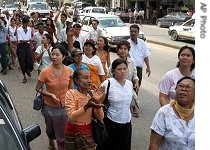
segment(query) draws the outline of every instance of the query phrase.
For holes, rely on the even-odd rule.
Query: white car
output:
[[[180,25],[177,25],[169,27],[168,33],[170,37],[171,35],[171,40],[176,41],[182,39],[192,40],[195,41],[195,18],[191,18],[193,19],[190,19],[184,23]]]
[[[82,11],[82,13],[100,13],[105,14],[106,13],[106,9],[103,7],[85,7]]]
[[[27,11],[29,16],[30,16],[32,12],[38,12],[40,16],[38,17],[41,18],[42,20],[46,20],[49,16],[50,18],[50,8],[47,2],[31,2],[28,4]]]
[[[86,36],[91,28],[91,20],[96,19],[99,21],[99,25],[98,26],[102,31],[106,38],[107,37],[109,41],[109,46],[112,48],[116,48],[119,41],[123,39],[127,40],[128,39],[130,38],[130,31],[129,26],[126,26],[126,25],[118,16],[109,14],[91,13],[82,13],[79,14],[79,18],[81,14],[83,18],[82,20],[82,24],[83,24],[81,32],[82,35]],[[145,42],[146,38],[144,37],[144,33],[140,31],[139,36],[139,38],[143,39]]]

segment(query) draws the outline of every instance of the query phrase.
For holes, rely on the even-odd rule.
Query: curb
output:
[[[154,41],[154,40],[147,39],[146,42],[160,45],[173,48],[178,49],[180,49],[180,46],[178,46],[166,43],[158,41]]]

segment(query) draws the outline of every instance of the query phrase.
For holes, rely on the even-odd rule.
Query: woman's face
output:
[[[49,44],[49,39],[46,39],[48,38],[44,35],[42,35],[42,39],[41,40],[42,44]]]
[[[62,54],[58,48],[54,49],[53,48],[51,55],[53,64],[62,64],[63,59],[65,58]]]
[[[103,38],[98,38],[98,39],[97,43],[98,47],[104,47],[105,43]]]
[[[46,24],[49,25],[51,24],[51,20],[47,19]]]
[[[120,64],[113,70],[113,74],[116,79],[126,79],[127,69],[127,68],[126,64],[122,63]]]
[[[16,23],[16,22],[13,18],[13,20],[11,20],[11,24],[13,27]]]
[[[84,51],[85,55],[92,55],[93,51],[94,51],[93,47],[89,44],[86,44],[84,47]]]
[[[176,94],[175,98],[180,105],[183,106],[192,106],[195,98],[195,85],[193,81],[189,79],[185,79],[183,80],[178,84],[177,85],[176,90]]]
[[[125,45],[121,45],[119,49],[117,54],[118,54],[119,57],[124,59],[125,58],[127,57],[129,52],[127,47]]]
[[[90,72],[86,70],[81,70],[80,73],[79,77],[77,78],[79,79],[75,79],[75,81],[79,88],[85,90],[89,90],[90,89],[92,85],[92,81]]]
[[[81,63],[82,61],[82,54],[79,54],[73,57],[75,63]]]
[[[184,49],[181,53],[179,57],[179,60],[180,66],[189,66],[190,67],[194,62],[192,52],[188,49]]]

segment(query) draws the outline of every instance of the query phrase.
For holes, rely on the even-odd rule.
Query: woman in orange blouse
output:
[[[44,101],[43,112],[45,120],[46,126],[46,132],[49,139],[49,149],[54,149],[54,142],[53,140],[55,139],[57,143],[58,150],[64,150],[64,139],[65,141],[64,134],[65,126],[67,122],[67,116],[65,106],[65,95],[69,88],[73,88],[73,82],[71,78],[70,78],[73,74],[73,70],[67,66],[65,66],[62,62],[64,59],[68,54],[64,47],[60,45],[54,47],[51,52],[52,64],[43,69],[40,73],[38,79],[36,87],[36,90],[42,93],[44,97]],[[46,87],[42,91],[41,88],[45,83]]]
[[[108,69],[111,63],[110,60],[109,48],[108,43],[108,39],[106,37],[100,36],[98,39],[97,43],[97,47],[98,47],[96,51],[96,55],[100,58],[105,74],[105,79],[107,78],[108,74]]]
[[[78,89],[71,89],[67,91],[65,100],[65,104],[67,112],[68,118],[68,122],[65,129],[65,149],[68,150],[76,150],[83,149],[87,150],[92,149],[96,149],[96,145],[94,142],[92,135],[92,126],[91,122],[92,118],[92,113],[94,113],[97,118],[101,120],[103,120],[104,115],[102,105],[105,95],[104,93],[105,89],[104,87],[101,87],[96,90],[91,92],[92,94],[89,92],[91,88],[92,84],[91,76],[90,71],[81,68],[74,71],[73,78],[74,83],[78,86]]]

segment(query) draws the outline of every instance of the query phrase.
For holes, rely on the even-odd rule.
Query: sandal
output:
[[[26,83],[27,81],[27,79],[23,79],[22,83]]]
[[[31,77],[31,73],[30,72],[26,72],[26,74],[29,76],[27,77]]]

